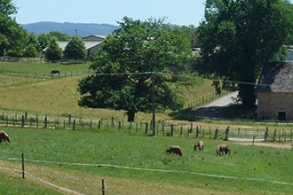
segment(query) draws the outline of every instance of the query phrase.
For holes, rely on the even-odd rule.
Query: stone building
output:
[[[293,62],[288,60],[283,62],[269,62],[265,64],[262,71],[261,76],[257,85],[256,90],[258,105],[257,115],[258,113],[258,119],[277,120],[293,120]]]

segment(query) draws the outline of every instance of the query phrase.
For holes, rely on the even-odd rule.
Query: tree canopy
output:
[[[51,37],[49,41],[49,44],[47,50],[45,52],[45,56],[48,61],[56,62],[57,61],[61,59],[63,55],[63,51],[62,50],[59,46],[57,42],[57,39],[55,37]]]
[[[205,19],[200,25],[198,29],[200,44],[201,42],[202,62],[200,70],[213,77],[218,85],[218,79],[226,81],[232,81],[238,83],[239,89],[238,99],[246,106],[250,107],[254,106],[256,99],[254,89],[257,78],[264,63],[273,58],[281,50],[282,46],[288,43],[288,39],[292,34],[293,22],[292,6],[285,0],[207,0],[205,7]]]
[[[84,42],[79,37],[75,36],[74,35],[65,48],[64,53],[64,57],[68,59],[79,60],[85,60],[85,59],[87,55],[87,50],[86,50]]]
[[[0,55],[20,56],[23,54],[23,50],[25,43],[26,31],[18,25],[18,23],[10,16],[17,12],[17,9],[11,0],[1,0],[0,3]]]
[[[127,111],[128,121],[134,121],[135,112],[152,112],[152,92],[155,92],[155,105],[157,111],[169,109],[177,110],[182,108],[184,100],[175,93],[175,87],[169,83],[178,81],[180,79],[186,81],[186,78],[183,79],[173,73],[179,73],[184,72],[188,68],[187,63],[192,58],[191,41],[184,31],[178,27],[172,27],[164,22],[164,19],[154,20],[156,19],[150,19],[146,21],[134,20],[125,16],[122,22],[119,22],[120,27],[107,37],[103,43],[101,49],[97,53],[94,62],[90,67],[95,73],[82,79],[79,83],[78,87],[81,97],[78,103],[80,106],[94,108],[104,108]]]

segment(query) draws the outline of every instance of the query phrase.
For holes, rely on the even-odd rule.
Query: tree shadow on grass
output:
[[[178,120],[184,120],[193,121],[205,119],[220,120],[233,120],[238,119],[251,120],[255,119],[257,115],[256,114],[257,108],[256,106],[252,108],[247,108],[240,104],[231,104],[233,105],[225,106],[217,106],[203,107],[192,109],[187,109],[176,112],[171,113],[170,115],[173,119]]]

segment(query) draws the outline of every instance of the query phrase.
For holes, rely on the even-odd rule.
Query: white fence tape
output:
[[[81,166],[85,166],[104,167],[110,167],[124,169],[136,170],[143,171],[162,172],[175,173],[190,174],[194,175],[198,175],[208,177],[221,178],[232,179],[241,180],[254,181],[267,182],[277,184],[288,185],[292,185],[293,187],[293,183],[287,182],[278,181],[270,180],[255,178],[245,178],[233,176],[220,175],[203,173],[196,172],[180,171],[174,170],[154,169],[142,168],[123,166],[107,164],[98,164],[80,163],[60,162],[49,161],[35,160],[29,159],[25,159],[26,162],[35,162],[40,163],[57,164],[68,165]],[[21,159],[13,158],[9,158],[9,160],[18,161],[22,160]]]

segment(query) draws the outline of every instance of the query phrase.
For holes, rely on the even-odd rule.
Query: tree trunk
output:
[[[256,100],[255,87],[255,79],[251,78],[252,79],[245,79],[245,83],[241,84],[239,84],[239,97],[242,102],[243,105],[247,108],[253,108],[255,105]]]
[[[130,122],[134,122],[135,112],[136,111],[127,111],[126,113],[128,118],[127,121]]]

